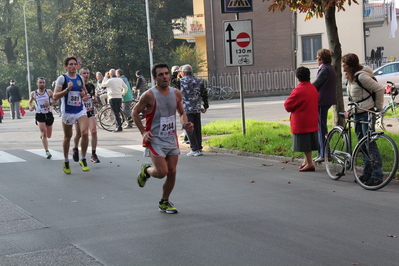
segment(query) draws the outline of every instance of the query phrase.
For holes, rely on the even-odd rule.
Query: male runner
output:
[[[67,57],[64,61],[64,68],[66,69],[67,73],[58,77],[55,90],[53,96],[55,100],[61,99],[62,125],[64,133],[63,146],[64,159],[63,168],[65,174],[71,174],[68,155],[73,129],[73,125],[78,122],[81,134],[81,158],[79,163],[83,171],[89,171],[90,169],[87,165],[86,158],[85,158],[88,145],[88,128],[89,124],[85,107],[84,108],[82,97],[87,96],[87,91],[85,87],[83,78],[76,73],[78,66],[78,60],[74,57]]]
[[[41,134],[42,143],[46,153],[46,158],[49,159],[52,157],[48,147],[48,138],[51,138],[52,132],[52,127],[54,120],[51,104],[56,104],[57,101],[53,102],[53,93],[51,90],[45,89],[46,83],[44,77],[38,77],[36,83],[38,89],[31,92],[30,96],[29,105],[29,111],[36,111],[35,118],[40,130]]]
[[[97,126],[93,106],[93,102],[98,101],[95,97],[95,87],[93,83],[89,83],[90,76],[90,72],[88,68],[81,68],[79,73],[84,79],[85,86],[87,90],[88,94],[82,98],[87,112],[87,116],[89,121],[89,128],[91,136],[91,147],[92,149],[91,162],[96,163],[101,163],[96,153],[97,144],[98,140],[97,131]],[[79,151],[78,147],[81,136],[79,124],[75,124],[76,133],[74,139],[73,157],[74,161],[79,162]]]
[[[150,153],[153,165],[147,164],[143,164],[137,178],[140,187],[144,187],[147,179],[151,176],[161,179],[167,176],[163,186],[163,191],[161,199],[159,203],[159,211],[172,214],[179,212],[168,199],[174,187],[176,178],[176,168],[180,152],[177,141],[176,122],[176,109],[179,114],[181,123],[184,129],[190,132],[194,129],[192,123],[188,122],[182,103],[182,96],[181,92],[169,86],[170,77],[169,68],[166,64],[155,64],[152,69],[153,78],[156,82],[156,86],[148,90],[141,96],[139,101],[134,108],[132,114],[134,121],[143,137],[143,145]],[[139,114],[145,110],[146,119],[146,127],[144,128]]]

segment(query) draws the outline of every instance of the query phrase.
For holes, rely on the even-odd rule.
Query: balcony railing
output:
[[[180,18],[174,19],[172,20],[173,30],[174,36],[177,37],[182,36],[180,37],[188,36],[201,35],[205,34],[205,23],[204,14],[195,14],[195,15],[184,17],[186,18]]]
[[[385,4],[381,3],[373,3],[369,2],[364,4],[364,12],[363,16],[365,21],[370,20],[380,19],[384,20],[386,18],[387,12],[387,8]]]

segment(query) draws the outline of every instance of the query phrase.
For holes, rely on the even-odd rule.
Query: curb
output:
[[[301,164],[303,160],[303,158],[288,157],[275,155],[268,155],[266,154],[249,152],[230,149],[213,147],[209,146],[204,146],[204,149],[210,152],[217,153],[227,154],[231,154],[241,156],[252,157],[266,159],[284,162],[296,163]],[[322,165],[324,169],[324,163],[321,164],[317,164],[320,166]]]

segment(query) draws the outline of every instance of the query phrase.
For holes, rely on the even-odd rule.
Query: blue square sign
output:
[[[222,13],[228,13],[247,12],[252,12],[253,10],[253,1],[251,0],[222,0]]]

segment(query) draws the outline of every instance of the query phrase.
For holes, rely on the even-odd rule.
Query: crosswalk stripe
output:
[[[51,154],[52,155],[51,160],[63,160],[64,158],[64,156],[62,152],[54,151],[56,150],[49,149],[49,151]],[[46,157],[45,155],[45,151],[42,149],[32,149],[30,150],[25,150],[27,151],[40,156],[42,157]]]
[[[106,149],[101,148],[97,148],[96,152],[99,157],[109,158],[122,157],[133,156],[131,155],[114,151]],[[86,156],[89,157],[89,155]]]
[[[20,158],[3,151],[0,151],[0,163],[4,163],[17,162],[25,162],[27,161]]]
[[[123,148],[131,149],[139,151],[143,151],[146,149],[141,145],[120,145],[120,147],[125,147]]]
[[[128,157],[133,155],[114,151],[107,149],[101,148],[97,148],[97,154],[100,158],[107,158]],[[0,151],[0,163],[24,162],[27,161],[4,151]],[[50,160],[64,160],[63,152],[58,151],[50,149],[49,150],[52,156]],[[46,158],[44,149],[29,149],[24,151],[32,153],[41,157]],[[126,145],[124,146],[119,146],[139,151],[144,151],[144,148],[140,145]],[[91,154],[89,151],[86,156],[89,160],[91,155]],[[88,151],[91,150],[89,146]],[[71,154],[68,156],[71,157]]]

